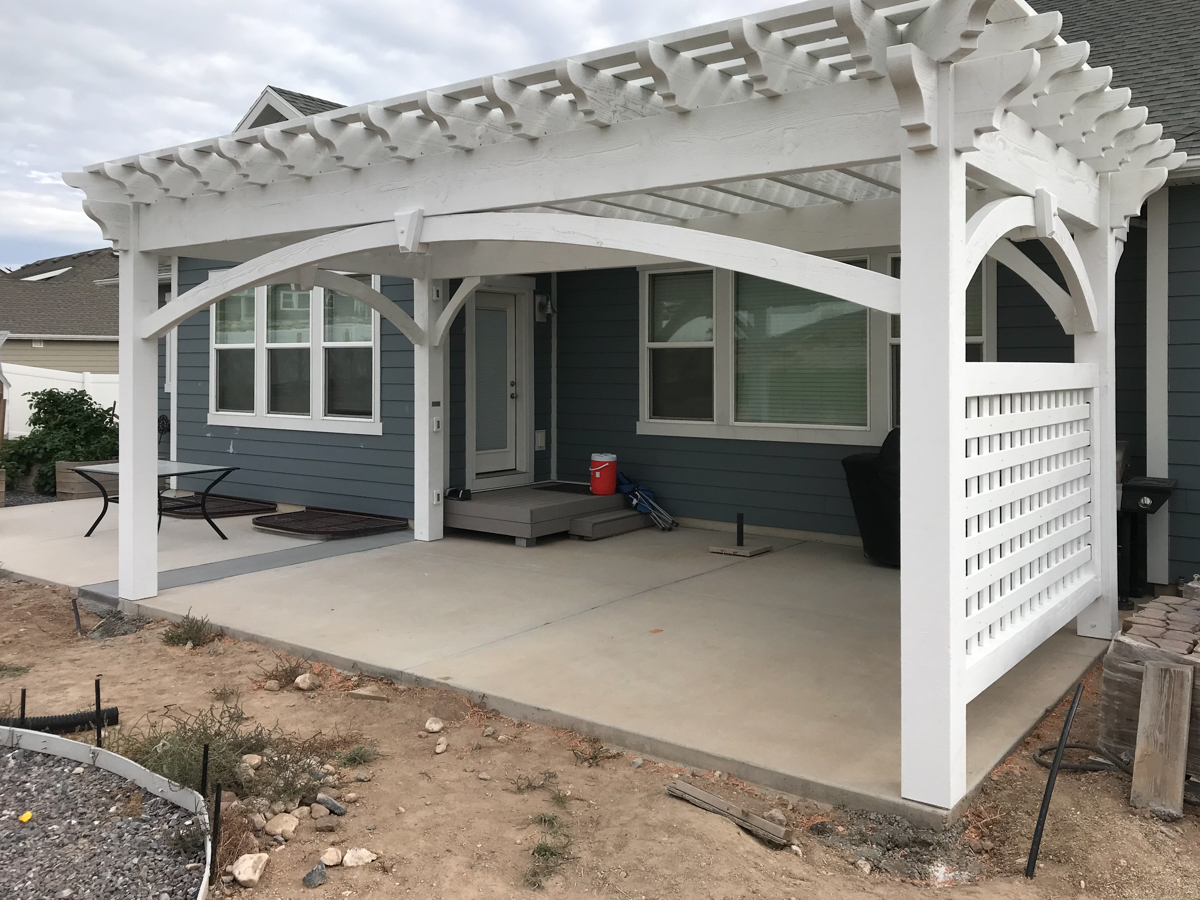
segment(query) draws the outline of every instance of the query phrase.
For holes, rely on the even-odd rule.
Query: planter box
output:
[[[56,495],[58,500],[74,500],[101,496],[100,491],[90,482],[71,469],[77,466],[115,463],[117,460],[102,460],[100,461],[61,461],[56,463]],[[118,476],[95,476],[105,487],[111,496],[117,494]]]
[[[40,470],[40,465],[34,465],[26,475],[17,478],[14,490],[31,493],[34,492],[34,480]]]

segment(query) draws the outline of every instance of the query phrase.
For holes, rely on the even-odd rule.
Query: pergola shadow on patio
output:
[[[535,722],[567,727],[671,761],[724,771],[768,786],[822,800],[901,814],[932,825],[945,821],[946,811],[903,800],[900,794],[900,602],[898,572],[868,563],[856,546],[771,538],[775,552],[748,560],[708,553],[715,533],[687,528],[666,534],[647,529],[593,544],[553,538],[520,552],[503,539],[455,532],[436,543],[414,542],[164,591],[139,606],[150,613],[202,613],[234,633],[349,668],[453,688],[504,713]],[[1076,636],[1070,628],[1047,641],[968,705],[968,783],[973,789],[1094,660],[1105,644]]]

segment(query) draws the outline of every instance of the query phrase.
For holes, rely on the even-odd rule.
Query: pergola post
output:
[[[414,345],[414,537],[420,541],[434,541],[443,538],[444,445],[446,425],[444,343],[435,343],[430,337],[444,305],[444,285],[431,277],[431,265],[426,257],[424,277],[413,278],[415,324],[424,332],[425,339]]]
[[[901,158],[901,304],[902,314],[901,387],[901,794],[903,798],[949,809],[965,792],[965,696],[963,686],[964,643],[960,625],[964,614],[963,497],[964,396],[961,383],[965,362],[965,161],[951,137],[954,120],[954,82],[950,64],[936,64],[924,58],[925,89],[933,112],[927,133],[910,136]]]
[[[1092,499],[1091,503],[1093,563],[1100,580],[1101,595],[1076,618],[1077,634],[1108,640],[1117,633],[1119,626],[1118,614],[1116,496],[1116,429],[1115,296],[1115,275],[1122,248],[1122,221],[1113,222],[1111,175],[1101,175],[1100,220],[1097,228],[1077,233],[1075,237],[1094,292],[1096,308],[1095,332],[1075,334],[1075,362],[1096,365],[1099,383],[1093,393],[1091,420]]]
[[[140,337],[141,323],[158,308],[158,255],[139,250],[139,208],[134,204],[129,213],[128,238],[119,242],[119,382],[117,411],[119,418],[119,461],[118,552],[119,598],[126,600],[143,600],[158,593],[157,472],[158,447],[157,428],[158,340]]]

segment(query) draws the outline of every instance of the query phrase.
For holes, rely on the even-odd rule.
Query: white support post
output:
[[[119,245],[119,317],[120,321],[118,414],[119,418],[119,460],[118,553],[119,597],[124,600],[143,600],[158,593],[157,474],[158,339],[139,337],[142,322],[158,308],[158,255],[139,251],[138,206],[133,206],[129,219],[129,237]]]
[[[1163,187],[1147,200],[1146,347],[1146,417],[1147,475],[1154,477],[1169,477],[1168,351],[1169,347],[1169,189]],[[1169,584],[1170,580],[1170,501],[1157,512],[1147,517],[1147,580],[1153,584]]]
[[[965,230],[966,212],[965,161],[953,144],[954,98],[950,64],[936,67],[936,83],[925,87],[936,111],[922,149],[904,148],[901,159],[901,296],[903,340],[901,359],[901,563],[901,793],[904,798],[942,808],[951,808],[966,791],[966,703],[962,677],[965,653],[961,622],[964,618],[964,399],[961,387],[965,364]]]
[[[1096,331],[1076,334],[1074,340],[1074,362],[1094,364],[1098,371],[1098,385],[1093,394],[1091,449],[1093,494],[1091,503],[1093,564],[1100,580],[1101,595],[1076,618],[1077,634],[1108,640],[1119,630],[1118,612],[1116,494],[1116,427],[1115,298],[1115,275],[1122,248],[1117,232],[1125,223],[1113,219],[1110,174],[1101,174],[1100,221],[1097,228],[1075,234],[1075,239],[1094,292],[1096,307]]]
[[[443,538],[445,466],[444,447],[447,417],[444,362],[445,342],[437,345],[428,339],[414,346],[414,537],[420,541],[434,541]],[[414,320],[427,336],[431,334],[444,305],[444,284],[430,277],[431,263],[427,256],[424,277],[414,278]]]

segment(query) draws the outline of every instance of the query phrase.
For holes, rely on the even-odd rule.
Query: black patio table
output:
[[[209,516],[207,509],[208,496],[214,487],[240,467],[206,465],[164,460],[158,460],[157,478],[211,474],[217,475],[199,495],[188,498],[168,498],[159,493],[158,502],[158,524],[160,529],[164,508],[168,511],[199,508],[204,519],[223,540],[229,539]],[[104,484],[92,475],[119,475],[119,464],[87,465],[72,469],[100,489],[104,504],[99,515],[84,537],[90,537],[107,512],[109,505],[119,503],[119,496],[110,496]]]

